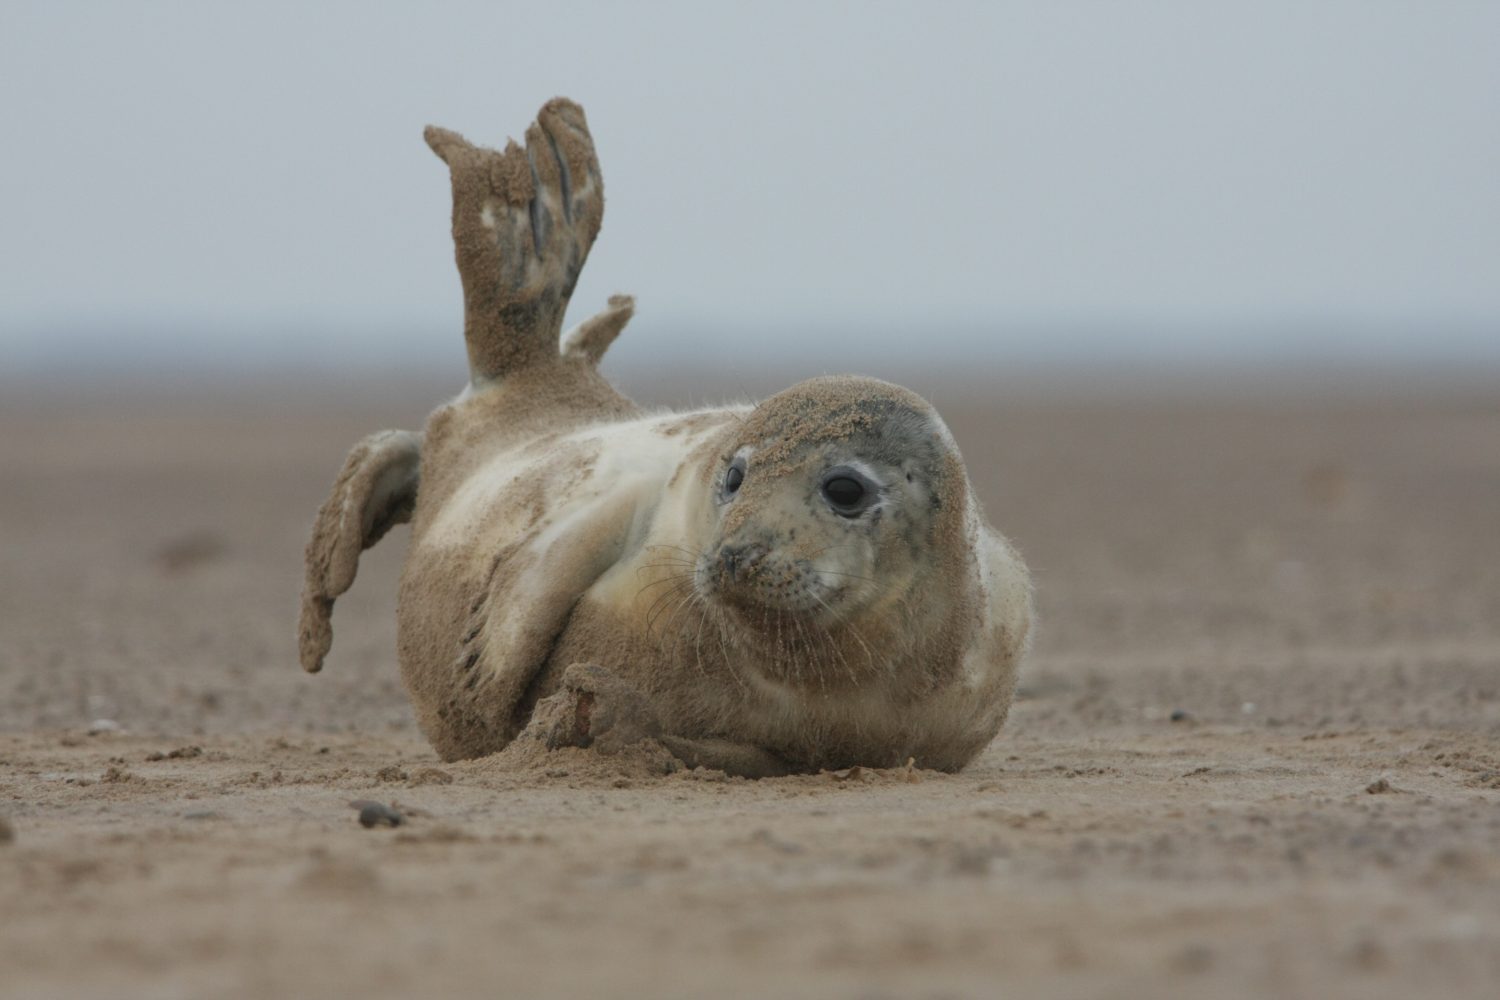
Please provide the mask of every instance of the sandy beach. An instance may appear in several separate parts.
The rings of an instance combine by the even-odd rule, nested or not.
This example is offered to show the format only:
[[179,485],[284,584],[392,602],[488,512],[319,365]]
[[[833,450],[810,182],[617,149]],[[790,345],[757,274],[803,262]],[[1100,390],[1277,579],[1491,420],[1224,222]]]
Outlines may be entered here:
[[[1493,997],[1500,978],[1500,394],[1430,391],[1118,393],[1066,386],[1026,394],[938,380],[917,385],[949,419],[992,521],[1016,542],[1036,573],[1041,629],[1006,730],[965,772],[857,771],[752,782],[666,767],[656,750],[610,759],[582,751],[442,764],[417,733],[397,675],[394,606],[406,528],[369,552],[334,618],[337,640],[322,676],[298,669],[294,631],[306,530],[348,446],[378,427],[415,427],[437,397],[420,385],[368,393],[351,377],[322,389],[240,386],[224,393],[7,391],[0,407],[0,899],[0,997],[360,995],[955,997],[1237,996]],[[391,804],[406,817],[399,828],[362,828],[351,801]]]

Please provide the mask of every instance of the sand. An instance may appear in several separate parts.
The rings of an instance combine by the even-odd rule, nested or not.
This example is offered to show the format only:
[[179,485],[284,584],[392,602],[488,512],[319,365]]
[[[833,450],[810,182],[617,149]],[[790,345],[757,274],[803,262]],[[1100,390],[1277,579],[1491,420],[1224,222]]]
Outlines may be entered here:
[[[0,393],[0,993],[5,996],[529,995],[950,997],[989,996],[1493,996],[1500,977],[1500,401],[1494,396],[1364,392],[1291,398],[1032,395],[919,383],[952,424],[993,521],[1018,543],[1037,575],[1041,632],[1001,738],[962,774],[868,771],[751,782],[666,768],[653,750],[611,760],[579,750],[442,765],[417,734],[396,673],[393,608],[405,527],[371,552],[334,618],[338,639],[322,676],[298,670],[294,637],[304,535],[347,447],[380,426],[415,426],[433,396],[424,388],[362,399],[352,376],[316,391],[243,387],[217,394]],[[402,825],[361,827],[356,800],[395,807]]]

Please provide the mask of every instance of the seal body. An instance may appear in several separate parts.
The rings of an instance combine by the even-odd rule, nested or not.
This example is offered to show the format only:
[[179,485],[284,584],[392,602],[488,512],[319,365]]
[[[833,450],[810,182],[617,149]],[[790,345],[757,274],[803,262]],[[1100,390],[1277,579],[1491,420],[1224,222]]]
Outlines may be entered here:
[[1030,582],[1018,554],[986,523],[951,435],[928,403],[897,385],[855,376],[813,379],[752,406],[645,414],[598,375],[597,360],[631,315],[624,297],[557,345],[561,313],[602,215],[602,184],[580,108],[554,101],[539,116],[553,163],[537,167],[538,141],[500,153],[477,150],[453,134],[429,129],[429,141],[454,171],[454,237],[465,287],[472,384],[434,413],[421,435],[383,431],[357,446],[322,510],[309,547],[301,633],[304,666],[315,671],[329,648],[332,600],[352,582],[358,553],[402,519],[414,523],[398,605],[401,670],[424,732],[445,760],[489,754],[541,723],[594,740],[600,715],[601,676],[626,691],[641,726],[685,760],[749,774],[906,762],[948,770],[960,768],[992,739],[1005,719],[1031,629]]
[[[837,534],[818,538],[811,549],[864,544],[862,526],[834,511],[751,510],[751,483],[765,478],[752,451],[741,511],[722,502],[722,470],[755,439],[773,462],[793,432],[747,407],[590,420],[553,416],[540,432],[504,433],[507,386],[498,386],[440,409],[427,428],[423,476],[399,606],[401,663],[422,727],[443,757],[470,757],[499,750],[525,727],[537,702],[559,690],[564,669],[577,662],[601,665],[644,692],[672,735],[763,747],[796,769],[917,762],[948,770],[962,765],[994,736],[1005,716],[1030,622],[1029,586],[1020,562],[1005,541],[985,526],[941,423],[932,423],[933,454],[919,457],[922,508],[905,525],[890,511],[891,549],[855,581],[866,600],[848,617],[798,605],[733,608],[712,585],[736,531],[751,531],[768,555],[797,547],[820,515]],[[873,402],[875,411],[908,394],[873,379],[824,379],[793,390],[805,402],[830,393],[838,401],[818,408],[810,427],[828,434],[814,465],[858,461],[838,413]],[[887,429],[877,414],[863,430],[877,440]],[[806,542],[792,558],[816,575]],[[947,475],[955,480],[935,496],[934,478]]]

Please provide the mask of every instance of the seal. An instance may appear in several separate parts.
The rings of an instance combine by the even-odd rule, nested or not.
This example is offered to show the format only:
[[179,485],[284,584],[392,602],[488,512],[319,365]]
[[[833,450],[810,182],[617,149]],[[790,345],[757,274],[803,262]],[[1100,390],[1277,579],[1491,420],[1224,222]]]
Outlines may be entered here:
[[607,750],[654,737],[685,763],[752,777],[860,765],[959,769],[993,739],[1006,717],[1033,618],[1029,574],[1014,548],[986,522],[953,437],[930,404],[905,388],[855,375],[804,381],[755,405],[649,414],[618,393],[598,372],[598,362],[633,314],[633,299],[617,295],[600,314],[561,336],[563,314],[603,218],[603,183],[583,110],[561,97],[544,105],[521,145],[485,150],[446,130],[428,127],[426,141],[451,170],[455,254],[462,284],[470,382],[461,394],[432,413],[423,433],[383,430],[355,446],[318,514],[308,546],[299,636],[303,668],[318,671],[332,643],[332,603],[354,582],[359,554],[399,522],[413,522],[397,607],[401,672],[423,731],[444,760],[486,756],[522,737]]

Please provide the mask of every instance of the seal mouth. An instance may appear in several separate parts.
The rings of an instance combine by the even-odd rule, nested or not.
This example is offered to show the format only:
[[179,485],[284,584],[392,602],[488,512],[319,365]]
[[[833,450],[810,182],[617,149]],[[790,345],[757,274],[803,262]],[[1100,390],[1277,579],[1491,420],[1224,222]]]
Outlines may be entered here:
[[768,598],[764,595],[737,588],[715,590],[710,596],[721,606],[749,624],[772,625],[777,616],[802,618],[810,620],[820,619],[829,613],[826,605],[821,605],[809,595],[789,595],[784,598]]
[[829,589],[808,560],[778,558],[773,551],[761,544],[723,545],[714,555],[700,559],[697,576],[700,593],[749,625],[773,629],[783,617],[791,616],[811,621],[836,616],[837,588]]

